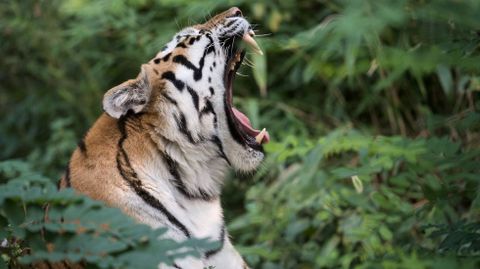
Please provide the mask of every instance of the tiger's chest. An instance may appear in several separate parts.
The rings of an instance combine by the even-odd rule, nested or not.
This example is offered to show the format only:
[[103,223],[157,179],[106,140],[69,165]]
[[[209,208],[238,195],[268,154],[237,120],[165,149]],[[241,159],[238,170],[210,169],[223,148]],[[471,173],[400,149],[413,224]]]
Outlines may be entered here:
[[[209,238],[216,239],[220,237],[224,228],[223,215],[219,197],[211,199],[201,199],[189,197],[180,191],[178,186],[179,182],[173,178],[171,172],[162,160],[154,158],[147,162],[138,163],[132,162],[136,172],[141,180],[143,188],[148,191],[151,197],[143,197],[136,193],[132,193],[123,199],[127,202],[127,207],[133,216],[140,221],[155,228],[160,227],[169,227],[169,237],[180,239],[184,239],[189,237],[196,238]],[[187,173],[184,168],[180,174],[183,185],[189,186],[191,190],[196,187],[191,185],[192,181],[207,181],[211,176],[212,169],[207,169],[204,167],[198,167],[193,172]],[[202,186],[200,183],[198,187],[206,188],[209,186]],[[186,178],[188,176],[195,178]]]
[[208,202],[192,201],[186,202],[182,213],[184,214],[186,223],[190,223],[190,229],[194,237],[199,238],[209,238],[216,239],[223,228],[224,224],[222,211],[219,200]]

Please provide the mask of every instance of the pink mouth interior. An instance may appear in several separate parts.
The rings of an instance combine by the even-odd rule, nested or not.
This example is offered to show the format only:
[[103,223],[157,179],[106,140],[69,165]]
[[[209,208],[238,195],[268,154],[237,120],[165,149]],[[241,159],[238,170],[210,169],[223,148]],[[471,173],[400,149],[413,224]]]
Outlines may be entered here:
[[[248,117],[243,113],[234,107],[232,107],[232,110],[237,120],[242,126],[243,130],[249,135],[253,137],[256,137],[260,132],[260,130],[255,130],[257,129],[252,128],[251,123]],[[262,144],[268,143],[270,139],[269,136],[268,131],[262,140],[261,143]]]

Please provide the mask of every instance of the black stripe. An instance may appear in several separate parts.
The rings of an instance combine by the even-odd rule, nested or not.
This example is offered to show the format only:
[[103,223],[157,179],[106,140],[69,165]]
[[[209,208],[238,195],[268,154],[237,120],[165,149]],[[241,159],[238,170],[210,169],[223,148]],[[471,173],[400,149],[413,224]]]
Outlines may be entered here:
[[213,136],[211,140],[218,148],[220,157],[222,157],[231,167],[231,163],[227,157],[224,151],[222,142],[221,141],[218,136]]
[[[184,184],[183,180],[181,180],[180,174],[178,170],[179,166],[177,162],[170,157],[167,153],[161,150],[157,143],[152,138],[148,138],[155,147],[160,156],[162,157],[170,173],[173,177],[174,185],[177,190],[182,194],[188,198],[192,200],[193,199],[199,199],[209,201],[216,197],[209,195],[203,190],[199,190],[200,196],[193,194],[189,192]],[[184,205],[179,204],[180,207],[184,208]]]
[[166,79],[173,83],[176,88],[180,91],[183,91],[185,84],[185,83],[180,80],[177,80],[175,75],[173,72],[169,71],[162,73],[162,78],[165,79]]
[[200,118],[201,118],[205,115],[209,114],[209,113],[213,114],[214,118],[213,117],[214,128],[217,129],[218,127],[217,115],[216,114],[210,101],[208,99],[205,103],[205,106],[200,113]]
[[[178,163],[170,157],[167,153],[163,152],[161,152],[162,156],[164,159],[168,167],[170,173],[174,178],[179,180],[180,182],[180,175],[177,169],[178,167]],[[183,186],[183,183],[182,184]]]
[[175,101],[177,100],[175,100],[166,93],[164,92],[162,92],[162,94],[165,98],[166,99],[173,104],[177,106],[179,104]]
[[87,155],[87,150],[85,142],[85,137],[83,137],[78,143],[78,148],[79,148],[81,153],[85,155]]
[[223,224],[220,235],[219,240],[221,244],[220,247],[212,250],[207,251],[205,254],[205,256],[207,259],[221,251],[223,249],[225,240],[225,227]]
[[161,59],[159,58],[155,58],[154,61],[155,64],[159,64],[162,60],[165,62],[167,62],[168,61],[170,56],[171,56],[171,52],[167,54],[162,58]]
[[224,28],[228,28],[229,27],[238,20],[231,19],[233,20],[230,20],[224,27]]
[[[218,127],[217,116],[210,101],[206,100],[205,106],[200,113],[200,117],[207,114],[211,113],[214,117],[213,122],[214,120],[214,128],[217,129]],[[227,157],[224,151],[222,142],[221,141],[218,136],[214,135],[213,137],[212,135],[211,142],[213,142],[218,148],[220,157],[222,157],[231,167],[231,163]]]
[[191,87],[187,86],[187,89],[190,94],[192,98],[192,101],[197,111],[199,111],[199,97],[198,95]]
[[237,24],[233,27],[231,28],[233,29],[227,30],[226,35],[230,34],[231,33],[235,33],[239,27],[240,25],[240,23]]
[[173,266],[173,267],[179,269],[183,269],[181,267],[174,263]]
[[169,59],[171,55],[171,52],[167,54],[162,58],[163,61],[167,62]]
[[[211,139],[211,143],[212,142],[217,146],[219,151],[218,153],[231,167],[231,163],[226,155],[224,151],[222,142],[221,141],[218,136],[214,135]],[[213,120],[215,130],[216,128],[217,130],[218,126],[217,116],[214,110],[210,101],[206,101],[206,106],[202,111],[201,116],[202,116],[208,112],[212,113],[214,117]]]
[[70,169],[70,160],[69,163],[68,162],[67,167],[65,173],[65,178],[66,186],[67,188],[71,187]]
[[214,51],[213,40],[211,37],[209,37],[210,41],[206,46],[209,49],[205,51],[204,52],[199,62],[199,66],[198,68],[185,57],[185,56],[181,55],[177,55],[173,58],[173,62],[175,62],[183,65],[189,69],[193,70],[193,77],[196,82],[202,78],[202,71],[204,66],[205,60],[206,55],[213,51]]
[[[173,62],[178,63],[183,65],[194,72],[193,75],[194,80],[197,81],[201,79],[202,75],[202,69],[203,65],[202,65],[198,68],[184,56],[182,55],[177,55],[173,58]],[[203,58],[203,56],[201,60],[202,62]]]
[[118,150],[116,158],[117,168],[119,172],[122,177],[143,201],[152,207],[158,210],[165,215],[169,222],[175,226],[184,233],[187,238],[191,238],[191,235],[187,228],[172,214],[168,211],[162,203],[143,188],[142,184],[132,166],[130,162],[127,154],[123,148],[123,144],[127,137],[126,126],[126,122],[131,114],[127,113],[128,114],[122,117],[118,120],[118,128],[121,134],[121,136],[118,142]]
[[183,48],[187,48],[187,45],[183,42],[179,43],[176,45],[176,48],[180,47]]
[[213,52],[215,56],[216,53],[215,48],[214,41],[210,34],[207,34],[206,36],[209,40],[210,41],[208,45],[207,46],[208,50],[207,48],[206,54],[212,53]]
[[[209,87],[209,90],[212,96],[213,94],[214,96],[215,92],[213,87]],[[211,81],[211,77],[209,77],[209,83]]]
[[208,99],[205,103],[205,107],[203,108],[202,109],[200,113],[200,117],[204,116],[203,115],[211,113],[215,115],[216,117],[216,114],[213,109],[213,107],[210,101]]
[[170,157],[167,153],[159,151],[165,161],[169,170],[170,174],[173,176],[176,189],[183,195],[186,197],[191,200],[198,199],[206,201],[210,201],[216,198],[216,197],[207,193],[203,190],[199,188],[198,187],[197,192],[199,194],[194,194],[192,193],[188,190],[180,176],[178,169],[178,163]]
[[193,138],[191,133],[190,132],[187,127],[187,124],[185,116],[181,111],[180,114],[180,118],[175,114],[173,114],[175,121],[180,132],[185,135],[190,143],[195,144],[197,143]]

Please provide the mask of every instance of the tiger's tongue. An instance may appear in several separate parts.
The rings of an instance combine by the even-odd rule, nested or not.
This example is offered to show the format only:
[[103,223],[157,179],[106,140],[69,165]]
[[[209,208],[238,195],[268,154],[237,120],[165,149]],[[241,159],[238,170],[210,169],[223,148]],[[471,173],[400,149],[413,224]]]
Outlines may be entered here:
[[[260,131],[252,128],[251,123],[247,116],[234,107],[232,107],[232,112],[233,110],[234,115],[238,121],[242,126],[244,131],[249,135],[255,138],[262,132]],[[265,135],[263,137],[261,141],[261,144],[268,143],[269,141],[269,136],[268,132],[265,131]]]

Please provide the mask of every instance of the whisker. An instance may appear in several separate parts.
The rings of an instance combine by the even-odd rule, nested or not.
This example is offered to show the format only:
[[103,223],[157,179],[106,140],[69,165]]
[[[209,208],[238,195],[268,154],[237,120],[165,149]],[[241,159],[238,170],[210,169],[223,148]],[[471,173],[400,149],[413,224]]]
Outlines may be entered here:
[[247,50],[246,55],[258,55],[258,53],[254,52],[248,52]]
[[180,26],[178,21],[176,17],[175,19],[175,23],[178,29],[178,30],[182,29]]
[[235,40],[236,36],[233,36],[232,46],[229,48],[231,48],[230,52],[232,56],[233,54],[233,46],[234,48],[233,44],[235,44]]
[[255,64],[249,59],[246,57],[245,56],[243,62],[247,65],[253,68],[255,68]]
[[190,21],[189,25],[195,24],[199,24],[196,20],[190,17],[189,19]]
[[243,74],[239,72],[236,72],[236,75],[243,77],[248,77],[248,75]]
[[255,68],[255,66],[251,64],[246,62],[247,61],[243,61],[242,64],[243,65],[247,66],[251,68]]
[[255,34],[255,37],[263,37],[270,36],[273,34],[271,33],[266,33],[264,34]]

